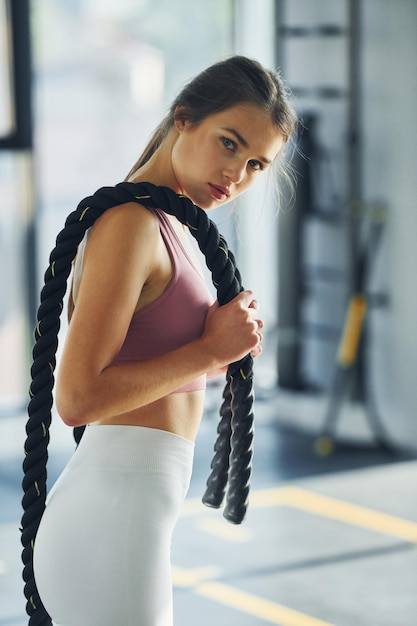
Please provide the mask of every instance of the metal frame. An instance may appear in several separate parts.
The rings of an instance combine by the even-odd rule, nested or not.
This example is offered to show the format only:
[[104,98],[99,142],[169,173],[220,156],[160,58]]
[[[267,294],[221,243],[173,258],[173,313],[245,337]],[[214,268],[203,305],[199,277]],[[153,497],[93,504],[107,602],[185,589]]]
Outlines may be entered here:
[[12,94],[12,103],[14,124],[11,133],[0,138],[0,150],[24,150],[31,149],[33,144],[32,117],[31,78],[32,78],[31,61],[29,0],[19,0],[18,2],[10,0],[4,0],[6,4],[6,12],[8,19],[11,44]]

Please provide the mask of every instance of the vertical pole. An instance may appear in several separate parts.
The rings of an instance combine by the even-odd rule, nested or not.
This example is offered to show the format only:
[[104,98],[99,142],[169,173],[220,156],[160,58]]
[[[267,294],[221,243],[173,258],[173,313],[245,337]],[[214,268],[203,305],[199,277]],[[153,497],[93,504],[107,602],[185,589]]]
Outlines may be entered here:
[[[350,293],[361,293],[364,287],[360,259],[361,254],[360,245],[360,239],[363,204],[362,163],[361,106],[362,101],[361,82],[362,39],[361,26],[361,0],[349,0],[349,22],[350,26],[349,47],[348,81],[349,85],[347,155],[347,194],[348,216],[348,234],[350,253]],[[364,335],[359,348],[354,372],[354,398],[363,403],[365,395],[364,340]]]
[[349,49],[349,92],[350,90],[348,119],[349,125],[349,171],[350,199],[353,201],[360,201],[362,194],[362,177],[360,120],[361,110],[361,82],[360,78],[361,74],[361,33],[360,4],[359,0],[349,0],[349,18],[350,26]]
[[25,260],[23,270],[24,291],[26,298],[26,314],[30,331],[33,329],[36,317],[38,292],[37,277],[37,257],[35,200],[33,164],[32,86],[31,32],[30,25],[30,0],[19,0],[19,2],[9,2],[12,28],[13,72],[14,100],[16,127],[10,148],[18,151],[19,198],[20,214],[22,222],[24,253]]
[[6,16],[10,39],[10,61],[12,116],[13,123],[8,134],[0,138],[0,150],[13,152],[15,156],[17,178],[16,182],[18,210],[16,217],[21,235],[21,288],[24,298],[24,310],[25,328],[27,336],[28,354],[32,343],[31,339],[36,317],[38,289],[37,280],[37,258],[35,229],[36,225],[33,162],[32,96],[31,30],[30,25],[30,0],[6,0]]

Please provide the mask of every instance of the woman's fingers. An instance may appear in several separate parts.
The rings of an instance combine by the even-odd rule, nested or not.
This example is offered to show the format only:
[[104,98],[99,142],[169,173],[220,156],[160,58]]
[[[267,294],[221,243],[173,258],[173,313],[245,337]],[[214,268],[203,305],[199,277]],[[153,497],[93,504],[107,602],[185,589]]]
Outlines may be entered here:
[[206,322],[205,335],[221,362],[228,363],[236,361],[249,353],[257,357],[262,350],[260,344],[263,339],[262,330],[264,326],[263,320],[259,317],[258,303],[250,290],[239,293],[231,302],[220,307],[216,304],[211,307]]

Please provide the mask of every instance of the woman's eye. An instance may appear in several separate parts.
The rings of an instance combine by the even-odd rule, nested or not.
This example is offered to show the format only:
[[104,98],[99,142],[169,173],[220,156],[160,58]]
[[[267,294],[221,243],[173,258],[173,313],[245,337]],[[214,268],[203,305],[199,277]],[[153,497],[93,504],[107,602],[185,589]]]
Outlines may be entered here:
[[228,149],[233,151],[236,150],[237,146],[237,144],[232,140],[226,137],[222,137],[222,141],[224,146]]
[[260,161],[254,160],[250,160],[249,163],[250,167],[251,167],[256,170],[262,170],[263,168],[263,167]]

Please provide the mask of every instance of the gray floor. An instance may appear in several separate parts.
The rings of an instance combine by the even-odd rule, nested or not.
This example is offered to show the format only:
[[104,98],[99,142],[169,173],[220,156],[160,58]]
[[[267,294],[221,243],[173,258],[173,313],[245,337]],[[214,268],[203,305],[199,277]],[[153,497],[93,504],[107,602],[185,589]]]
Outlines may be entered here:
[[[201,503],[215,436],[216,419],[209,408],[197,441],[194,477],[173,541],[173,567],[176,626],[235,626],[261,626],[268,623],[286,626],[415,626],[417,622],[417,500],[416,496],[417,462],[412,456],[379,449],[370,442],[341,442],[330,456],[318,456],[314,450],[314,437],[299,426],[293,428],[277,414],[284,408],[283,400],[272,397],[258,403],[251,499],[247,517],[242,525],[234,526],[225,521],[220,511],[207,510]],[[25,417],[0,418],[0,626],[21,626],[26,624],[21,578],[19,525],[20,521],[20,467]],[[57,424],[52,431],[50,470],[51,482],[70,454],[72,447],[71,434]],[[291,401],[293,411],[300,410],[301,403]]]

